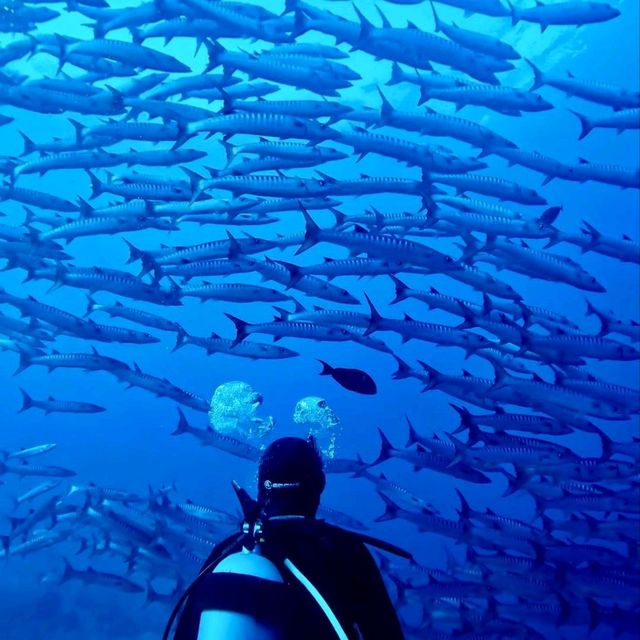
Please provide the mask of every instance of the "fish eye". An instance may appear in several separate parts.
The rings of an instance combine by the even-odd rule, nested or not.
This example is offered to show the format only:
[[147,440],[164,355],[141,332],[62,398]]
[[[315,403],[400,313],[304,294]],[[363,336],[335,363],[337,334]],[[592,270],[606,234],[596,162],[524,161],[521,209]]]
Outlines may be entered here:
[[327,407],[327,403],[326,400],[322,400],[318,402],[318,407],[321,408],[325,408]]

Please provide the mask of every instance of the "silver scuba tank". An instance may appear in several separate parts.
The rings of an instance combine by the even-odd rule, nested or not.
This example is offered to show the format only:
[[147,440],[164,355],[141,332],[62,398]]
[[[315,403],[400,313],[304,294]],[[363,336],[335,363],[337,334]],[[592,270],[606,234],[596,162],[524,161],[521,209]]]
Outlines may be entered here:
[[[204,610],[201,615],[197,640],[274,640],[280,640],[280,634],[278,630],[258,621],[249,614],[231,611],[219,610]],[[284,582],[282,575],[273,562],[260,553],[260,548],[258,544],[252,552],[244,548],[241,552],[235,553],[222,560],[214,569],[213,573],[228,573],[252,576],[262,580],[280,583]]]

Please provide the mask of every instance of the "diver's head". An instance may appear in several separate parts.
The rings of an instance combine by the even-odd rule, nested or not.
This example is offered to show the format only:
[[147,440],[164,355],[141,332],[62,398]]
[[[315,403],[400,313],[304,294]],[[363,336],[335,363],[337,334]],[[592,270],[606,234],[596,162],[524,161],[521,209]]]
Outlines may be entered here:
[[314,516],[319,505],[321,494],[325,486],[325,477],[321,456],[312,437],[307,440],[295,437],[284,437],[275,441],[266,448],[260,460],[258,474],[258,502],[266,516],[295,515]]

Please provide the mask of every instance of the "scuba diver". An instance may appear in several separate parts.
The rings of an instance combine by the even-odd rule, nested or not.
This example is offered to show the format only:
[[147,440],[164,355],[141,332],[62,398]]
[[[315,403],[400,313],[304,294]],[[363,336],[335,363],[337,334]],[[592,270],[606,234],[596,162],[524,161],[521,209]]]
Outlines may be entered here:
[[395,546],[359,533],[348,531],[315,518],[325,481],[321,455],[313,438],[283,437],[266,447],[259,463],[257,502],[234,482],[234,488],[240,500],[244,518],[242,530],[216,545],[200,573],[176,606],[166,626],[163,640],[168,640],[175,620],[179,614],[174,640],[400,640],[404,638],[401,626],[377,566],[365,544],[411,559],[411,555]]

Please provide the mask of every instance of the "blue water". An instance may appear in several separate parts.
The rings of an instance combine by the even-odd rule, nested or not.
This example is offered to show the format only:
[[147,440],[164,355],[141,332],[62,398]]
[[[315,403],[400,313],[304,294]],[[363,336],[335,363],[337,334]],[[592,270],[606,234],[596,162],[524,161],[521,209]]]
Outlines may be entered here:
[[[0,355],[0,450],[12,451],[49,441],[58,447],[36,462],[69,467],[78,473],[74,481],[122,489],[145,495],[149,488],[176,483],[180,497],[234,511],[236,507],[230,483],[232,478],[254,491],[256,465],[200,445],[189,436],[171,437],[177,418],[176,403],[139,389],[127,390],[106,373],[31,368],[13,378],[18,356],[4,351]],[[97,344],[99,352],[133,364],[208,399],[219,384],[239,379],[250,384],[265,397],[259,413],[276,417],[272,437],[301,433],[292,420],[293,405],[304,395],[324,397],[341,420],[338,456],[374,460],[379,450],[378,426],[399,447],[406,441],[405,416],[409,416],[420,433],[443,435],[457,426],[459,419],[448,403],[454,399],[437,390],[424,393],[418,380],[393,381],[394,359],[358,345],[284,339],[280,344],[298,350],[302,356],[290,360],[252,361],[220,354],[210,356],[190,345],[172,354],[173,336],[157,331],[162,341],[155,345]],[[56,585],[65,556],[77,567],[91,566],[119,573],[126,568],[118,558],[75,556],[78,543],[65,543],[34,554],[9,559],[0,574],[0,638],[137,639],[157,637],[169,610],[165,605],[144,605],[144,594],[128,595],[75,582]],[[581,27],[550,27],[541,35],[537,25],[475,15],[464,19],[460,10],[438,4],[441,19],[502,38],[544,70],[555,75],[572,72],[576,77],[638,90],[640,4],[635,0],[611,0],[622,16],[609,22]],[[571,163],[579,157],[632,168],[640,166],[639,131],[596,130],[578,142],[579,124],[568,108],[593,116],[611,111],[545,86],[539,92],[555,106],[554,110],[509,118],[480,107],[466,106],[459,115],[482,123],[520,146]],[[607,288],[604,294],[587,294],[574,288],[505,271],[498,274],[524,296],[525,302],[568,315],[587,333],[598,332],[598,320],[585,316],[585,296],[624,319],[640,320],[638,266],[593,253],[581,254],[579,248],[562,242],[551,250],[576,260]],[[582,183],[555,180],[541,188],[542,175],[489,155],[485,174],[506,177],[539,190],[551,203],[564,206],[556,226],[573,233],[585,219],[608,236],[628,235],[638,243],[639,191],[594,182]],[[409,549],[424,565],[446,569],[447,550],[462,559],[465,548],[432,533],[420,533],[404,520],[372,524],[384,508],[369,482],[332,474],[322,501],[371,525],[372,533]],[[426,470],[415,472],[404,461],[390,460],[378,469],[433,504],[446,517],[456,518],[456,487],[462,488],[471,506],[533,521],[533,501],[524,493],[501,499],[506,484],[501,474],[491,474],[491,485],[474,485]],[[182,307],[162,307],[136,302],[131,305],[176,320],[192,334],[234,336],[224,311],[252,322],[268,322],[274,313],[268,304],[199,303],[190,297]],[[21,130],[36,142],[73,135],[65,115],[47,115],[0,105],[0,113],[16,120],[0,129],[0,155],[19,156],[22,152]],[[384,314],[400,318],[402,311],[425,321],[452,323],[452,317],[411,299],[391,308],[394,289],[388,277],[370,278],[339,277],[335,281],[362,300],[365,291]],[[413,341],[401,345],[399,336],[387,333],[382,336],[398,356],[414,364],[418,358],[447,373],[458,374],[463,367],[477,375],[492,377],[491,366],[477,357],[465,362],[462,350]],[[15,295],[28,295],[81,316],[86,307],[86,292],[66,286],[49,293],[49,281],[23,282],[25,271],[15,269],[0,273],[0,286]],[[392,64],[356,51],[347,62],[363,77],[337,99],[351,105],[380,106],[376,86],[387,82]],[[122,238],[101,236],[73,240],[69,249],[75,266],[123,268],[128,253]],[[178,232],[141,231],[123,234],[137,246],[152,250],[163,243],[186,245],[225,237],[225,226],[183,223]],[[352,158],[323,165],[320,170],[341,179],[365,175],[419,178],[419,170],[372,153],[356,165]],[[67,170],[20,177],[19,185],[73,200],[90,195],[89,178],[81,171]],[[35,396],[92,401],[109,409],[98,415],[16,413],[21,406],[20,386]],[[319,356],[337,366],[363,368],[377,380],[377,396],[356,396],[320,374]],[[417,211],[418,198],[384,194],[345,199],[342,211],[359,214],[372,204],[382,211]],[[608,381],[638,389],[640,381],[638,362],[588,361],[588,371]],[[67,13],[61,3],[50,5],[63,15],[38,27],[38,31],[90,39],[92,33],[79,13]],[[377,2],[395,27],[410,19],[427,32],[434,27],[428,3],[406,7]],[[479,302],[479,294],[448,277],[414,275],[403,278],[417,288],[435,287],[444,293]],[[179,37],[164,48],[159,38],[144,43],[178,57],[197,73],[207,64],[204,50],[194,55],[194,42]],[[55,75],[58,61],[47,53],[10,63],[10,70],[34,79]],[[270,256],[305,264],[346,256],[348,250],[324,243],[296,258],[293,248],[269,252]],[[285,213],[277,224],[247,229],[261,238],[303,231],[302,215]],[[11,513],[10,499],[40,481],[5,477],[0,490],[0,515]],[[600,455],[599,439],[585,432],[556,439],[585,457]],[[386,97],[398,109],[415,109],[419,88],[402,84],[385,88]],[[217,138],[194,137],[186,146],[207,151],[206,166],[222,167],[225,156]],[[626,441],[639,433],[637,416],[627,422],[599,423],[615,440]],[[520,60],[514,71],[499,75],[505,86],[529,88],[532,74]],[[22,224],[23,207],[10,200],[0,203],[4,224]],[[546,637],[585,638],[586,627],[547,628]],[[85,340],[60,336],[55,344],[60,351],[89,351]],[[316,5],[354,19],[351,2],[320,2]],[[225,48],[259,50],[269,44],[222,38]],[[470,147],[453,139],[424,139],[467,155]],[[424,241],[455,256],[455,238]],[[142,172],[182,178],[179,168],[139,168]],[[311,98],[312,94],[283,87],[273,98]],[[311,31],[299,41],[333,44],[333,38]],[[380,24],[373,3],[362,0],[356,4],[376,24]],[[184,409],[193,425],[205,428],[208,416]],[[150,144],[122,142],[110,151],[151,148]],[[333,220],[329,212],[311,212],[317,223],[328,226]],[[454,113],[451,104],[437,101],[429,103],[443,113]],[[229,281],[258,282],[254,274],[238,274]],[[96,314],[96,321],[125,326],[129,323]],[[613,637],[604,625],[593,632],[593,639]],[[282,3],[269,0],[257,3],[278,13]],[[118,199],[104,194],[92,202],[95,207]],[[113,303],[113,294],[95,293],[97,302]],[[0,33],[0,46],[23,36]],[[99,118],[70,114],[89,126]],[[126,30],[117,30],[109,37],[128,39]],[[78,70],[69,65],[64,71],[76,76]],[[133,6],[113,0],[110,7]],[[311,169],[288,172],[310,176]],[[205,108],[205,101],[186,101]],[[234,144],[250,138],[238,135]]]

